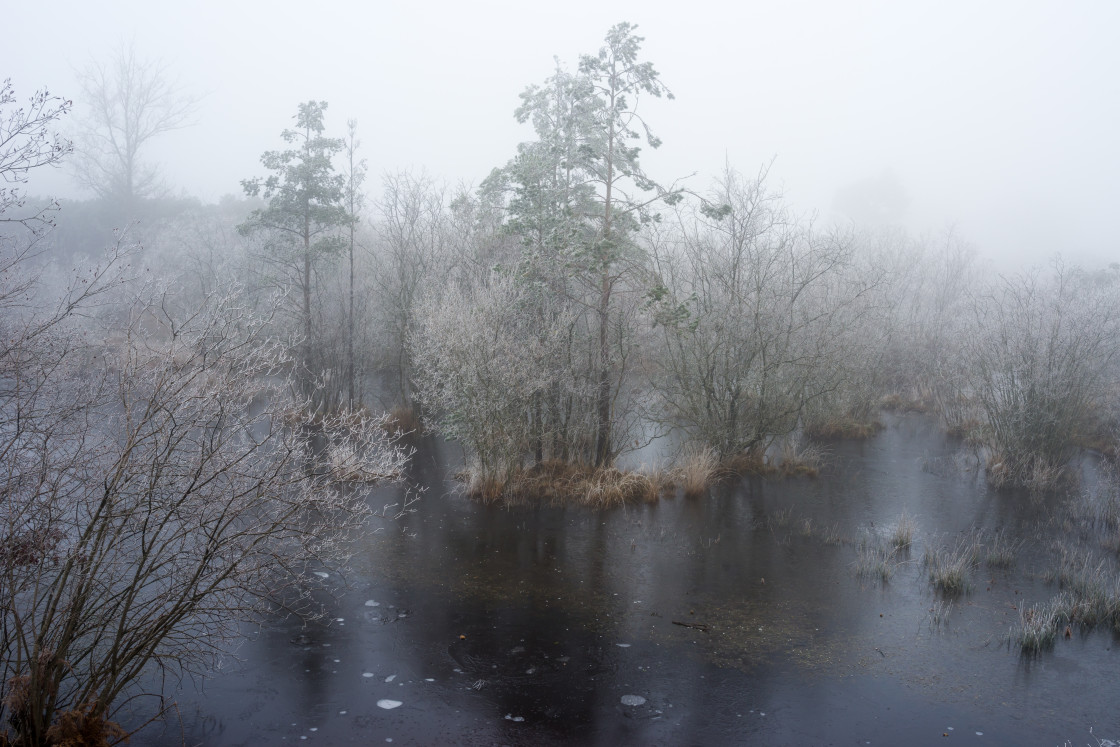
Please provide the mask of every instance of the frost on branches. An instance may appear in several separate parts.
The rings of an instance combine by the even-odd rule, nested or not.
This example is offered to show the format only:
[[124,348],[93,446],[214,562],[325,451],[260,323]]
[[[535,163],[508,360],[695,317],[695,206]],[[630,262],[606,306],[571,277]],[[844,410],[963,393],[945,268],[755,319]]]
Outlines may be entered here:
[[[238,288],[226,288],[184,305],[155,283],[141,284],[131,277],[129,250],[119,243],[98,265],[75,272],[69,286],[54,292],[43,284],[32,252],[40,226],[18,223],[0,236],[0,626],[0,743],[46,744],[63,724],[96,720],[105,734],[120,727],[103,724],[116,706],[138,692],[141,674],[150,667],[172,672],[201,671],[246,620],[281,602],[287,610],[309,615],[316,570],[345,563],[352,539],[372,515],[364,493],[339,483],[360,476],[363,481],[397,479],[410,455],[387,437],[380,421],[348,415],[305,422],[306,404],[290,381],[291,361],[269,331],[270,314],[248,309]],[[34,132],[1,145],[5,149],[38,147]],[[0,165],[23,163],[17,154],[3,152]],[[9,182],[23,174],[10,170],[2,174]]]

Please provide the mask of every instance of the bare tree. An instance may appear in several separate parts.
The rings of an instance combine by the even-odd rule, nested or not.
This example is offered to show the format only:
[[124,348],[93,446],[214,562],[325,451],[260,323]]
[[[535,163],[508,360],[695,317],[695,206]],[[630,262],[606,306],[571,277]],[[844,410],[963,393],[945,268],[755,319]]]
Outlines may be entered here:
[[658,328],[662,329],[661,374],[657,380],[668,421],[726,458],[743,452],[760,456],[775,438],[795,432],[807,408],[836,390],[846,376],[854,322],[864,310],[858,302],[868,286],[851,272],[852,244],[843,236],[821,235],[800,224],[764,185],[765,170],[754,180],[745,180],[729,168],[711,196],[698,210],[682,212],[675,233],[665,236],[655,252],[655,269],[661,281],[650,294]]
[[346,377],[347,393],[347,405],[351,410],[355,405],[355,362],[354,349],[355,327],[355,262],[356,232],[365,198],[361,190],[366,174],[366,161],[356,156],[361,144],[357,137],[357,120],[349,120],[347,134],[344,140],[343,152],[346,158],[344,196],[349,217],[348,226],[348,266],[347,341]]
[[162,189],[157,167],[143,158],[143,151],[151,141],[161,135],[188,125],[197,107],[198,99],[185,91],[171,75],[167,65],[157,60],[145,60],[139,56],[133,44],[121,45],[108,61],[92,61],[79,72],[85,113],[80,122],[75,172],[81,183],[102,198],[116,202],[126,211],[134,210],[138,200],[158,195]]
[[386,346],[387,365],[397,373],[396,393],[402,405],[412,406],[414,369],[410,344],[410,336],[416,320],[416,309],[426,285],[439,287],[444,274],[449,268],[449,245],[446,198],[446,189],[425,173],[398,172],[383,175],[382,197],[376,202],[373,228],[377,241],[373,248],[375,273],[373,282],[382,316],[379,325],[388,337]]

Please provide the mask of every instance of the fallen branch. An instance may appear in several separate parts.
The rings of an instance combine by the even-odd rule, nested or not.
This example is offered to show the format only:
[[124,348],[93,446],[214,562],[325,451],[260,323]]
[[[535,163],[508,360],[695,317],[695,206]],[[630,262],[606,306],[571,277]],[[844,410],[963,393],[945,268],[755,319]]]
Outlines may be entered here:
[[672,621],[672,624],[684,627],[698,630],[707,633],[711,630],[707,624]]

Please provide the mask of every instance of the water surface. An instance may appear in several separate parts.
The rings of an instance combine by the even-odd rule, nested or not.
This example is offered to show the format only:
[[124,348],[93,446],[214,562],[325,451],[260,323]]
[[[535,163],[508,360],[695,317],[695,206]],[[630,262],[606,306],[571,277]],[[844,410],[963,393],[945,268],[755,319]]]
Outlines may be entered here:
[[[411,477],[430,488],[415,512],[367,537],[348,577],[327,579],[339,593],[328,624],[305,628],[285,620],[251,636],[221,672],[200,686],[187,682],[175,695],[181,715],[138,734],[137,743],[273,745],[286,742],[330,744],[950,744],[1082,744],[1120,737],[1118,658],[1112,633],[1080,631],[1037,658],[1023,657],[1009,638],[1023,605],[1047,599],[1058,590],[1042,580],[1055,557],[1052,541],[1062,537],[1065,499],[988,490],[957,441],[945,438],[932,420],[906,415],[866,442],[834,444],[819,479],[742,479],[717,487],[707,499],[677,499],[616,509],[482,506],[458,494],[448,476],[458,467],[453,447],[435,440],[422,444]],[[926,548],[998,531],[1024,543],[1010,569],[974,568],[971,593],[951,601],[937,594],[921,561]],[[882,543],[905,512],[914,521],[914,545],[893,559],[890,581],[858,574],[859,545]],[[395,487],[372,496],[375,506],[400,499]]]

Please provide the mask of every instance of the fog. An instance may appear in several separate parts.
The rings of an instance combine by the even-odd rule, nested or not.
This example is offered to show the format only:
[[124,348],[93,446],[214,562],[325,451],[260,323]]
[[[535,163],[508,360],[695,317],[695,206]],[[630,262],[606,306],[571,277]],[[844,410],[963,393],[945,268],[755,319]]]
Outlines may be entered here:
[[[192,126],[154,140],[147,154],[175,190],[208,201],[241,192],[239,180],[260,174],[259,153],[276,146],[299,101],[328,100],[328,129],[340,135],[348,119],[355,119],[373,173],[418,167],[443,180],[476,184],[533,134],[512,117],[521,90],[551,74],[554,56],[573,70],[580,54],[597,51],[607,28],[622,19],[635,23],[644,39],[643,56],[654,63],[676,100],[645,100],[641,111],[665,145],[643,158],[649,175],[664,182],[694,174],[688,184],[702,191],[726,161],[748,173],[773,160],[770,179],[798,209],[821,219],[900,224],[919,234],[954,228],[997,263],[1041,263],[1058,252],[1073,261],[1095,264],[1117,258],[1112,214],[1120,196],[1115,176],[1120,160],[1120,50],[1114,42],[1120,9],[1115,3],[991,3],[793,2],[758,4],[640,2],[604,4],[585,0],[532,8],[513,2],[372,3],[197,3],[175,7],[143,2],[65,2],[52,3],[49,17],[33,3],[10,4],[6,11],[2,77],[11,77],[20,97],[42,87],[75,100],[75,117],[83,105],[74,70],[132,41],[140,58],[161,60],[186,92],[203,97]],[[83,194],[64,173],[37,174],[30,191],[75,198]]]

